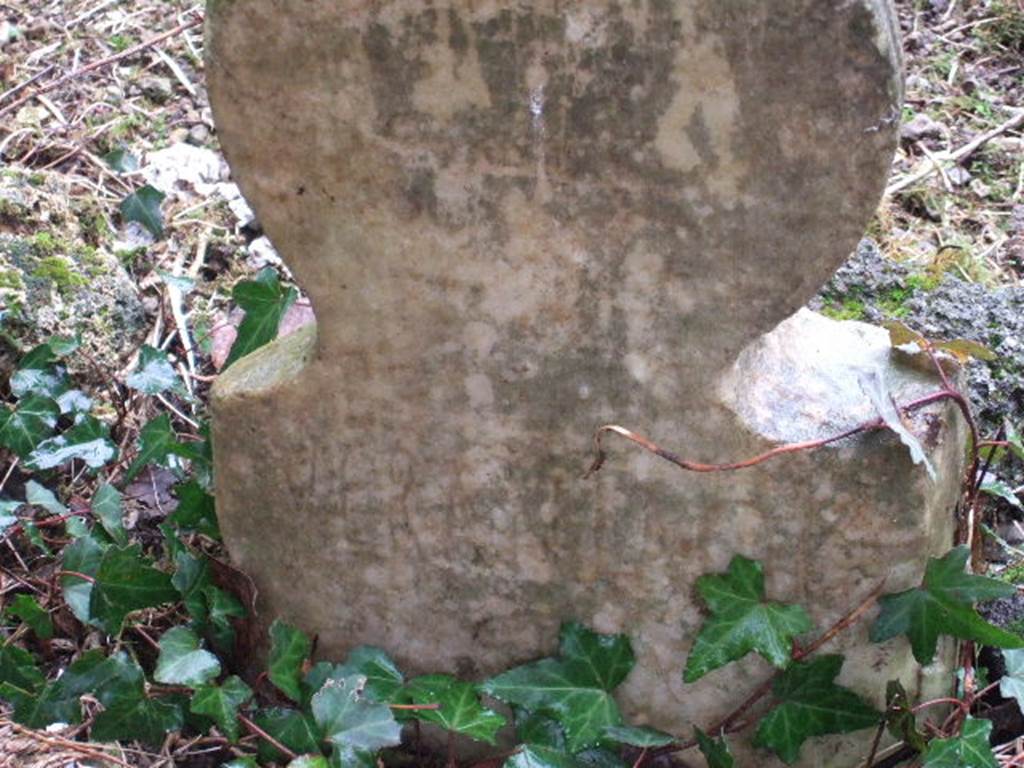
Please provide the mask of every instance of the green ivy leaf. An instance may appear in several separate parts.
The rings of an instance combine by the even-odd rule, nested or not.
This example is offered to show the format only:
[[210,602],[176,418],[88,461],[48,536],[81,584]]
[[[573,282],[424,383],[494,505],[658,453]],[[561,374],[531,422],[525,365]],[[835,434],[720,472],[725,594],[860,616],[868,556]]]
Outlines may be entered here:
[[91,623],[90,605],[93,581],[70,573],[77,573],[94,579],[102,559],[105,548],[91,536],[85,536],[77,539],[64,548],[62,569],[65,573],[61,575],[61,583],[64,599],[74,616],[85,625]]
[[122,495],[109,483],[102,483],[97,489],[93,496],[91,503],[91,511],[114,542],[120,546],[127,544],[127,537],[123,525]]
[[458,680],[449,675],[436,674],[417,677],[408,683],[400,695],[401,702],[415,704],[439,704],[439,709],[414,711],[413,715],[416,719],[436,724],[449,731],[491,744],[496,744],[496,734],[506,723],[506,718],[480,704],[476,685]]
[[193,530],[216,539],[220,539],[220,534],[215,511],[215,499],[195,479],[176,485],[174,490],[178,500],[178,505],[168,518],[169,522],[184,530]]
[[350,652],[344,664],[337,667],[333,677],[341,678],[359,674],[367,679],[362,692],[367,700],[385,703],[393,701],[395,696],[404,684],[404,677],[394,662],[382,649],[371,646],[358,646]]
[[126,383],[128,387],[148,395],[157,395],[169,390],[179,393],[184,393],[184,388],[175,370],[164,351],[155,348],[145,344],[141,349],[137,366],[134,372],[128,376]]
[[102,158],[111,169],[119,173],[130,173],[139,169],[139,159],[122,147],[111,151],[106,154]]
[[327,758],[322,755],[302,755],[289,763],[287,768],[330,768]]
[[576,622],[567,622],[560,629],[560,654],[572,668],[571,673],[574,679],[610,692],[624,681],[635,665],[635,657],[629,638],[624,635],[602,635]]
[[577,761],[570,755],[559,750],[537,745],[528,745],[523,747],[504,762],[503,768],[579,768]]
[[312,649],[311,641],[302,631],[276,618],[270,628],[271,646],[268,665],[268,676],[272,683],[283,693],[295,702],[302,701],[302,667],[305,660],[310,656]]
[[621,758],[618,753],[605,748],[593,748],[577,753],[573,756],[580,768],[629,768],[633,763],[625,763]]
[[516,735],[517,741],[522,744],[526,744],[549,747],[564,752],[566,747],[564,730],[558,721],[541,712],[529,712],[520,708],[514,708]]
[[171,423],[169,414],[163,413],[146,423],[140,432],[138,454],[126,472],[126,481],[130,481],[149,464],[165,465],[169,457],[176,456],[189,459],[193,458],[194,453],[189,447],[179,443]]
[[961,545],[939,559],[929,558],[922,586],[898,593],[885,595],[879,600],[881,611],[870,632],[872,642],[882,642],[903,633],[908,637],[916,660],[923,665],[931,664],[935,654],[938,637],[943,634],[1002,648],[1024,648],[1022,638],[985,622],[973,608],[974,601],[1013,596],[1017,592],[1013,586],[996,580],[970,574],[965,571],[970,554],[967,547]]
[[140,224],[158,239],[163,238],[163,221],[160,206],[166,195],[150,185],[145,185],[124,199],[120,205],[120,211],[123,218],[126,222],[134,221]]
[[23,691],[33,692],[44,686],[45,678],[36,665],[34,658],[29,652],[9,644],[0,646],[0,685],[12,686]]
[[562,654],[558,659],[547,659],[517,667],[486,682],[482,689],[488,694],[507,703],[530,710],[549,714],[559,721],[565,732],[567,748],[574,753],[598,744],[606,727],[622,724],[621,714],[609,690],[599,686],[605,684],[621,682],[633,666],[633,651],[626,636],[599,636],[574,624],[566,624],[561,633],[560,650]]
[[930,742],[925,758],[924,768],[999,768],[999,764],[992,751],[989,741],[992,725],[991,720],[979,719],[968,716],[964,722],[961,733],[958,737],[950,739],[935,739]]
[[802,745],[809,737],[851,732],[877,725],[882,716],[854,693],[833,683],[843,664],[842,655],[825,655],[809,661],[795,664],[780,674],[773,684],[772,693],[779,704],[760,721],[754,740],[755,745],[771,749],[787,764],[793,763],[798,757]]
[[207,603],[209,636],[215,649],[222,654],[230,654],[234,648],[235,638],[235,631],[230,618],[244,618],[247,614],[244,606],[235,596],[211,584],[202,590]]
[[617,743],[637,747],[643,749],[648,749],[666,746],[676,741],[674,737],[661,731],[647,727],[623,726],[612,726],[604,728],[604,736]]
[[190,701],[190,710],[194,713],[211,717],[225,736],[233,743],[238,741],[239,731],[238,710],[252,699],[252,691],[238,676],[230,676],[221,686],[211,685],[198,687]]
[[1024,650],[1004,650],[1002,654],[1005,662],[1005,673],[1000,682],[1000,693],[1003,698],[1012,698],[1016,700],[1020,710],[1024,713]]
[[15,409],[9,410],[5,407],[0,406],[0,444],[7,447],[21,458],[25,458],[42,442],[52,434],[60,413],[59,404],[48,397],[36,395],[29,395],[21,400]]
[[82,517],[78,515],[69,516],[65,521],[65,530],[68,536],[73,540],[92,535],[92,530]]
[[609,691],[594,685],[596,679],[615,679],[607,670],[596,672],[589,670],[581,657],[546,659],[514,668],[485,682],[482,688],[487,694],[507,703],[533,711],[544,711],[557,719],[565,730],[567,746],[571,752],[577,752],[599,743],[606,727],[622,724],[621,714]]
[[14,514],[24,504],[18,501],[0,499],[0,534],[3,534],[4,531],[18,523],[20,519]]
[[221,768],[261,768],[254,758],[250,757],[241,757],[224,764]]
[[1015,426],[1007,420],[1005,429],[1006,439],[1010,452],[1014,454],[1019,460],[1024,461],[1024,440]]
[[54,629],[52,621],[47,611],[41,607],[34,597],[26,594],[17,594],[11,601],[5,612],[9,615],[17,617],[33,631],[37,637],[43,640],[48,640],[53,637]]
[[117,449],[110,437],[109,428],[97,419],[89,415],[80,415],[76,423],[64,433],[42,441],[29,456],[26,462],[27,467],[34,470],[43,470],[56,468],[74,459],[82,460],[90,469],[99,469],[114,460],[117,455]]
[[766,601],[762,563],[737,555],[731,560],[727,573],[700,576],[696,588],[711,612],[701,629],[687,660],[684,679],[688,683],[695,682],[708,673],[755,651],[776,667],[783,668],[790,663],[793,637],[812,628],[811,621],[803,607]]
[[53,492],[33,480],[29,480],[26,484],[25,488],[26,496],[26,503],[30,505],[42,508],[54,515],[63,515],[69,510],[62,504],[61,504]]
[[897,739],[904,742],[919,753],[924,752],[927,747],[927,741],[924,735],[917,729],[917,720],[913,712],[910,700],[901,682],[897,679],[888,682],[886,692],[886,719],[889,733]]
[[40,369],[20,367],[11,376],[9,384],[12,393],[20,398],[31,396],[41,396],[56,400],[69,389],[70,385],[63,369],[58,367],[49,367]]
[[92,409],[93,401],[83,391],[76,389],[70,389],[57,396],[56,401],[62,414],[86,414]]
[[47,557],[52,556],[52,550],[48,547],[42,534],[35,523],[28,520],[22,522],[23,530],[30,543],[41,551]]
[[707,763],[708,768],[734,768],[734,759],[724,738],[713,739],[699,728],[695,728],[695,735],[699,748]]
[[79,333],[74,336],[68,336],[56,335],[51,337],[43,344],[33,350],[22,360],[34,360],[33,353],[44,355],[43,348],[48,349],[49,361],[53,362],[72,354],[80,348],[82,341]]
[[[276,707],[261,710],[256,713],[253,719],[257,726],[296,754],[309,753],[318,753],[320,749],[320,730],[313,718],[297,710]],[[258,746],[258,754],[261,762],[282,762],[286,759],[284,755],[261,739]]]
[[20,398],[30,395],[44,396],[54,399],[70,388],[64,370],[55,365],[59,359],[75,351],[80,343],[80,339],[67,337],[53,337],[48,341],[30,350],[21,360],[18,368],[11,377],[9,384],[12,394]]
[[159,747],[163,742],[167,733],[180,730],[184,724],[184,714],[178,702],[151,699],[141,695],[134,697],[126,697],[116,700],[103,712],[98,715],[92,727],[91,736],[93,740],[102,742],[138,740],[150,746]]
[[1010,485],[1000,480],[987,480],[981,484],[979,491],[1003,500],[1012,506],[1018,509],[1024,510],[1024,505],[1013,490]]
[[374,752],[386,747],[400,744],[401,727],[395,719],[388,705],[369,701],[361,694],[366,679],[357,675],[341,680],[328,680],[311,701],[311,709],[315,720],[334,747],[343,764],[352,759],[358,760],[357,753]]
[[177,594],[168,575],[152,567],[149,560],[143,557],[141,548],[138,544],[121,548],[112,546],[104,552],[96,573],[90,596],[89,613],[91,620],[108,634],[115,635],[120,632],[125,616],[133,611],[175,601]]
[[240,281],[233,289],[232,296],[236,303],[245,310],[245,316],[239,327],[237,336],[225,364],[226,367],[258,348],[274,340],[281,320],[298,295],[294,288],[286,288],[280,284],[277,273],[270,267],[264,269],[251,281]]
[[159,643],[160,651],[153,679],[160,683],[187,686],[195,688],[208,683],[219,676],[221,668],[217,657],[208,651],[202,649],[197,635],[191,630],[185,627],[175,627],[164,633]]
[[71,665],[59,679],[47,685],[38,696],[18,702],[13,716],[17,722],[28,727],[39,729],[56,722],[77,723],[81,721],[80,697],[87,693],[107,707],[111,706],[116,699],[141,697],[144,687],[144,676],[140,667],[122,651],[107,658],[99,648],[86,653]]
[[199,627],[203,627],[208,621],[208,608],[204,590],[211,584],[209,563],[205,556],[201,557],[194,556],[187,548],[175,553],[174,558],[176,569],[171,578],[172,584],[179,593],[187,611]]

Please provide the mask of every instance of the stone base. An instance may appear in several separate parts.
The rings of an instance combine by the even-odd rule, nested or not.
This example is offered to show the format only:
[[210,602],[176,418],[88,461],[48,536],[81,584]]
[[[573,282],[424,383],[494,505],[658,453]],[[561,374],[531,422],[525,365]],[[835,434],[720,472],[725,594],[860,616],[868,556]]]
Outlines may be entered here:
[[[752,455],[780,443],[833,435],[876,415],[857,378],[877,371],[900,403],[937,389],[937,381],[890,349],[886,331],[858,323],[839,323],[803,310],[746,349],[722,382],[718,398],[693,398],[672,410],[646,414],[636,391],[623,396],[633,406],[616,409],[616,395],[573,387],[575,402],[563,399],[565,387],[539,373],[491,395],[514,399],[516,416],[475,418],[473,394],[435,425],[407,424],[402,403],[356,414],[346,406],[342,381],[328,399],[330,368],[317,361],[315,331],[308,328],[244,358],[219,378],[212,395],[218,518],[234,562],[257,582],[261,622],[281,617],[318,636],[321,655],[339,660],[354,645],[368,643],[384,647],[407,673],[448,671],[476,680],[555,650],[559,622],[575,618],[603,632],[626,632],[633,640],[639,663],[618,696],[630,719],[684,735],[731,709],[771,671],[757,658],[710,673],[695,685],[683,685],[681,669],[704,616],[692,589],[698,575],[722,570],[737,552],[764,561],[769,598],[806,605],[820,631],[853,607],[884,578],[890,592],[918,583],[928,557],[942,554],[953,544],[953,513],[963,469],[964,424],[952,408],[939,405],[913,414],[913,422],[939,475],[933,483],[892,433],[870,433],[812,453],[785,456],[748,470],[720,475],[691,475],[612,437],[607,465],[594,479],[583,480],[595,427],[618,422],[691,459],[718,462]],[[886,680],[899,677],[910,691],[939,694],[950,681],[950,668],[918,669],[903,639],[871,646],[865,621],[825,650],[848,655],[840,680],[882,706]],[[872,734],[861,733],[805,744],[800,765],[848,768],[865,756]],[[733,739],[739,765],[776,766],[774,757],[750,749],[743,734]]]

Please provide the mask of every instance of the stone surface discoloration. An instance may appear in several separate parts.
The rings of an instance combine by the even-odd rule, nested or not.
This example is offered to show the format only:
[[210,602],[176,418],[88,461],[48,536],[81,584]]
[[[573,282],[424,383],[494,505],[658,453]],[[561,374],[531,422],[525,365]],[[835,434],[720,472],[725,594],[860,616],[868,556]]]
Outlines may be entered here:
[[[877,436],[727,477],[691,477],[621,445],[596,480],[582,480],[595,427],[616,421],[708,462],[762,451],[784,426],[734,407],[768,387],[806,401],[804,427],[820,405],[836,419],[863,411],[862,394],[821,397],[800,387],[835,374],[804,343],[806,336],[846,338],[855,362],[884,368],[899,397],[911,397],[934,384],[891,362],[884,338],[806,317],[786,324],[739,358],[742,349],[805,303],[853,247],[880,195],[895,142],[900,79],[888,3],[852,0],[578,2],[470,0],[386,2],[222,0],[209,8],[209,77],[222,143],[244,192],[317,309],[319,332],[283,340],[234,365],[214,388],[214,432],[219,510],[231,555],[258,580],[264,610],[314,630],[329,655],[364,641],[386,647],[410,670],[451,670],[476,678],[552,650],[560,621],[571,618],[634,637],[640,661],[621,698],[627,711],[643,722],[678,731],[728,706],[747,686],[727,670],[685,687],[679,671],[702,616],[690,590],[699,573],[723,569],[734,552],[765,559],[774,596],[807,602],[820,623],[834,619],[892,570],[891,586],[908,585],[952,535],[947,515],[958,477],[961,432],[948,410],[930,449],[947,474],[930,485],[896,441]],[[915,683],[904,645],[869,651],[847,674],[857,683],[872,664]],[[811,765],[826,765],[835,742],[809,750]],[[807,352],[791,360],[771,352],[795,344]],[[735,382],[724,400],[718,382],[725,376]]]

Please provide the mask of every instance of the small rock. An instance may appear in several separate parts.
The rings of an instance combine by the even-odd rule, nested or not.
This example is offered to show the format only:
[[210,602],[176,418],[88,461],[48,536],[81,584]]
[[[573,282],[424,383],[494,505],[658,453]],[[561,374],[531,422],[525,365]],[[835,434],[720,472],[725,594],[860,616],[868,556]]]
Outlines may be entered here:
[[165,77],[149,75],[140,78],[137,82],[137,86],[143,94],[152,101],[159,104],[163,103],[170,99],[173,94],[173,90],[171,80]]
[[928,115],[923,113],[918,113],[908,122],[901,127],[901,137],[907,141],[915,141],[926,138],[941,138],[945,133],[947,129],[943,124],[935,120]]
[[975,77],[967,77],[961,83],[961,88],[964,94],[969,95],[977,93],[981,87],[982,83]]
[[920,75],[912,74],[907,77],[906,82],[907,91],[929,92],[933,90],[933,84],[926,78]]
[[0,22],[0,48],[13,41],[19,38],[21,34],[18,27],[5,20],[6,21]]
[[952,185],[959,187],[970,183],[973,177],[966,169],[960,166],[955,166],[947,171],[946,172],[946,176]]
[[218,192],[227,203],[230,210],[237,220],[239,228],[259,229],[259,224],[253,211],[241,194],[236,184],[228,182],[218,185]]
[[282,318],[278,328],[278,336],[282,338],[291,334],[305,326],[312,324],[316,322],[315,315],[308,298],[302,298],[294,303],[286,312]]
[[148,183],[167,195],[181,198],[190,196],[189,192],[203,196],[207,196],[217,191],[219,185],[227,176],[227,165],[219,154],[211,150],[181,142],[149,154],[142,173]]
[[991,193],[991,187],[980,179],[975,178],[970,183],[970,190],[979,197],[984,198],[988,197]]
[[202,146],[206,144],[210,137],[210,130],[204,123],[197,123],[190,128],[188,134],[188,142],[197,146]]
[[282,266],[282,261],[271,242],[266,236],[261,236],[248,245],[248,255],[246,259],[247,265],[254,269],[262,269],[263,267],[270,266],[278,267]]

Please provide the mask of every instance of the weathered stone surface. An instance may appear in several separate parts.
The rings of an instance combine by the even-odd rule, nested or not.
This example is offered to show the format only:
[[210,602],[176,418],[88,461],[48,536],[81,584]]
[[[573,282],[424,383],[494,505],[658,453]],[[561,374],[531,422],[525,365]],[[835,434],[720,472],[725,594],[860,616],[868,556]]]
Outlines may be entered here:
[[0,174],[0,310],[4,335],[0,342],[0,377],[7,378],[23,351],[56,335],[81,335],[89,360],[74,358],[68,361],[73,371],[91,382],[97,368],[115,371],[124,365],[127,355],[138,346],[148,329],[147,318],[134,283],[117,257],[109,251],[107,225],[103,214],[95,205],[78,199],[62,174],[20,172],[9,169]]
[[[773,596],[808,603],[820,624],[838,617],[887,574],[896,589],[918,578],[927,555],[947,548],[960,462],[960,427],[948,410],[919,417],[942,481],[931,485],[896,440],[878,434],[729,476],[689,476],[620,444],[596,479],[582,480],[595,427],[618,422],[705,461],[735,459],[782,440],[855,424],[870,407],[860,390],[832,392],[827,383],[873,368],[884,374],[901,399],[935,385],[892,359],[883,334],[803,314],[754,342],[809,299],[854,246],[879,197],[895,143],[899,101],[898,56],[889,5],[881,0],[742,2],[381,2],[218,0],[209,7],[209,78],[221,142],[246,197],[316,308],[320,327],[301,331],[235,364],[214,387],[214,441],[220,517],[231,554],[257,580],[265,617],[281,615],[317,633],[328,656],[365,641],[386,647],[410,670],[450,670],[475,678],[553,650],[559,622],[570,618],[633,636],[640,660],[620,700],[637,720],[676,731],[713,719],[759,681],[757,661],[684,687],[680,669],[703,615],[691,591],[698,574],[723,568],[736,551],[765,560]],[[858,686],[897,674],[918,688],[905,644],[868,649],[860,633],[845,675]],[[851,751],[834,741],[807,749],[806,765],[848,765]]]

